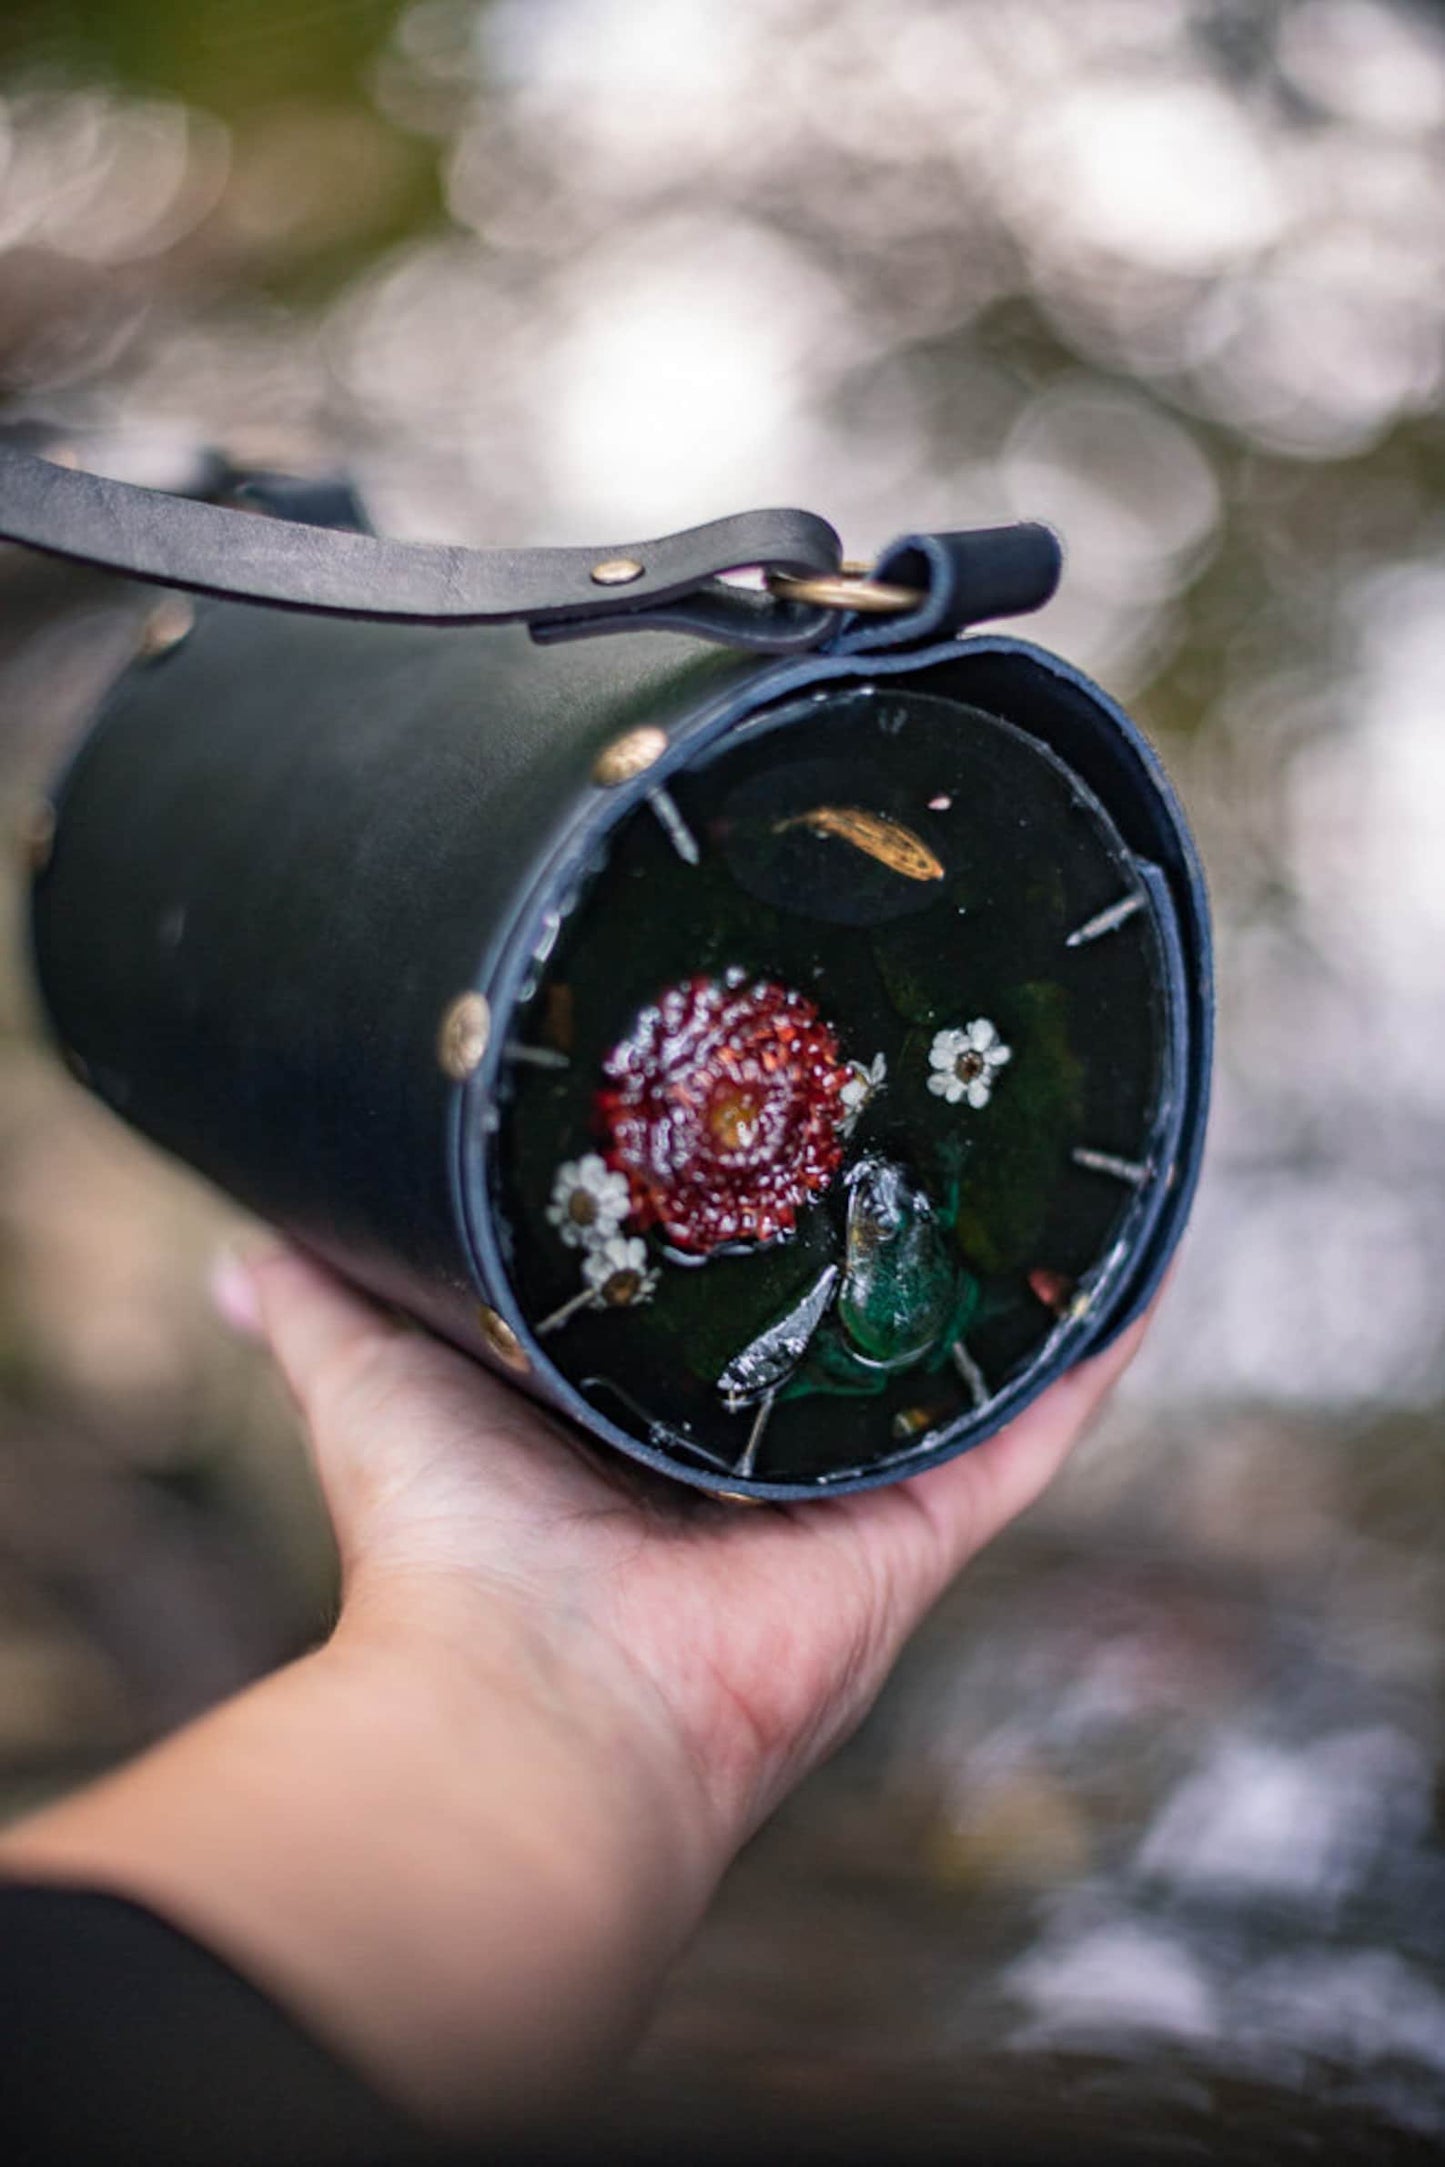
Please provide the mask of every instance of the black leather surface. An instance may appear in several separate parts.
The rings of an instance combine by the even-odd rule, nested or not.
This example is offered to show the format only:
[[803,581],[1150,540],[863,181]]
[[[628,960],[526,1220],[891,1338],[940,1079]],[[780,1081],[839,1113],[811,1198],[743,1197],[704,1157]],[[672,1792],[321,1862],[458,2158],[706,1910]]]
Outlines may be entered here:
[[213,603],[179,649],[130,671],[70,769],[52,860],[34,891],[33,928],[41,980],[59,1037],[106,1103],[257,1211],[441,1329],[475,1340],[476,1292],[454,1205],[448,1122],[455,1091],[436,1063],[437,1024],[451,999],[478,981],[490,943],[513,923],[563,826],[605,795],[590,783],[592,760],[608,739],[640,720],[664,724],[756,674],[759,661],[655,634],[538,651],[520,627],[436,631]]

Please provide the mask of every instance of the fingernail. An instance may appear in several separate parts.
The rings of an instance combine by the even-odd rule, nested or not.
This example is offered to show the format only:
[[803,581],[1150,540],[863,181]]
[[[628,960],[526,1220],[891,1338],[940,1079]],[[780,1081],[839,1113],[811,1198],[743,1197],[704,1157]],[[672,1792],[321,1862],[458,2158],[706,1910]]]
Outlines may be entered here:
[[263,1329],[261,1310],[254,1279],[247,1265],[234,1250],[223,1250],[214,1260],[209,1274],[208,1289],[212,1303],[221,1320],[240,1337],[253,1340],[261,1337]]

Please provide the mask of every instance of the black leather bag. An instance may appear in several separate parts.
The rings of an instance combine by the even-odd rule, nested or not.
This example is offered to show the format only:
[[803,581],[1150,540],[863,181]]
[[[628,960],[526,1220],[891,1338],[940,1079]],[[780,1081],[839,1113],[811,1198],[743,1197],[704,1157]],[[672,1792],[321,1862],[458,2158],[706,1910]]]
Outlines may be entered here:
[[[1203,1142],[1211,1060],[1211,928],[1198,856],[1158,757],[1109,696],[1053,654],[969,624],[1039,605],[1058,577],[1057,543],[1040,527],[905,538],[861,581],[839,571],[837,537],[810,514],[759,512],[657,543],[504,555],[401,545],[315,521],[320,499],[276,483],[251,485],[252,514],[121,486],[0,448],[0,533],[203,595],[185,634],[127,671],[57,786],[32,889],[33,952],[44,1004],[69,1066],[115,1112],[351,1278],[480,1356],[590,1434],[677,1478],[725,1495],[799,1499],[895,1480],[976,1443],[1143,1310],[1187,1219]],[[640,999],[704,980],[676,967],[694,948],[729,985],[758,970],[752,924],[798,939],[790,880],[801,866],[829,919],[802,1011],[825,1013],[857,961],[865,1009],[882,986],[898,1011],[886,1093],[856,1128],[872,1044],[830,1054],[829,1168],[773,1245],[723,1244],[700,1272],[663,1200],[603,1226],[625,1244],[652,1225],[647,1270],[608,1283],[656,1296],[649,1314],[609,1320],[581,1282],[579,1355],[541,1313],[583,1256],[536,1177],[519,1198],[529,1141],[571,1119],[575,1153],[620,1163],[583,1116],[596,1062],[536,1039],[576,989],[618,1038]],[[930,1243],[943,1208],[902,1173],[913,1128],[939,1138],[962,1258],[948,1262],[963,1304],[911,1369],[869,1337],[878,1197],[908,1192]],[[934,734],[969,716],[999,757],[986,835],[948,792],[909,797],[901,715]],[[978,861],[953,908],[1014,1044],[971,1052],[969,990],[941,1006],[939,938],[945,834]],[[1129,1033],[1150,1035],[1150,1099],[1136,1152],[1093,1130],[1065,1149],[1059,1127],[1136,1090],[1107,1072]],[[1085,822],[1127,884],[1063,937],[1069,820]],[[853,730],[882,795],[870,814],[812,781]],[[1147,940],[1148,1027],[1109,1019],[1135,982],[1108,955]],[[621,872],[631,851],[656,851],[656,910],[627,919]],[[623,911],[575,989],[557,974],[599,911]],[[1017,773],[1020,898],[998,898],[1008,841]],[[708,915],[740,896],[739,969]],[[669,1402],[664,1372],[705,1342],[715,1351]],[[1067,1271],[1046,1248],[1077,1220],[1094,1229]],[[597,1370],[635,1332],[629,1388]],[[1012,964],[1048,925],[1053,961]],[[1030,1062],[1051,1079],[1022,1123]],[[768,569],[766,586],[719,577],[741,565]]]

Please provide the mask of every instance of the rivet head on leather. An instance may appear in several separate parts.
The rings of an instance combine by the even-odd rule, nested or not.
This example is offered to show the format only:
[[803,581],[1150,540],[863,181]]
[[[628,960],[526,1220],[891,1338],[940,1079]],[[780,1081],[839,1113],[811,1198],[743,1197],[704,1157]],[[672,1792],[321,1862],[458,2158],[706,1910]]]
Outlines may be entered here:
[[479,1305],[476,1318],[490,1353],[505,1366],[517,1374],[525,1374],[530,1368],[530,1360],[513,1329],[497,1311],[486,1305]]
[[437,1059],[444,1073],[454,1081],[464,1082],[481,1063],[489,1042],[491,1019],[490,1008],[485,996],[473,991],[458,996],[445,1009],[437,1034]]
[[594,763],[593,777],[598,784],[608,787],[620,785],[651,767],[667,749],[666,733],[654,726],[640,726],[621,735],[604,748]]
[[151,609],[141,627],[138,642],[138,653],[145,658],[155,658],[172,650],[188,636],[195,623],[194,605],[182,595],[172,595],[164,598]]
[[619,586],[629,584],[644,575],[644,566],[639,560],[623,556],[603,560],[593,566],[590,576],[594,583],[603,586]]

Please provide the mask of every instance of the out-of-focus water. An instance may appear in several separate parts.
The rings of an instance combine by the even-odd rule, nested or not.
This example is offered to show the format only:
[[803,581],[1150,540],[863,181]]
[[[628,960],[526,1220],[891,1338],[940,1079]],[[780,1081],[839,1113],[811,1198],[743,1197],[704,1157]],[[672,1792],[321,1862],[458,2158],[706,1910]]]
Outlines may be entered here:
[[[1156,1332],[1116,1408],[1050,1497],[948,1599],[860,1740],[755,1843],[673,1988],[633,2084],[643,2105],[756,2092],[780,2101],[1105,2124],[1158,2156],[1223,2139],[1266,2159],[1372,2116],[1429,2137],[1445,2122],[1445,1891],[1439,1830],[1445,1063],[1445,473],[1439,391],[1445,358],[1445,34],[1437,11],[1390,0],[952,0],[757,0],[723,11],[685,0],[421,0],[413,7],[76,1],[10,10],[0,28],[0,389],[9,416],[56,419],[108,470],[164,484],[204,441],[277,464],[348,463],[389,531],[478,541],[607,539],[772,501],[814,504],[863,556],[903,528],[1042,515],[1068,537],[1068,578],[1036,630],[1131,703],[1160,741],[1204,842],[1220,922],[1223,1007],[1218,1109],[1198,1219]],[[109,1761],[323,1628],[329,1557],[289,1422],[260,1368],[208,1319],[203,1268],[229,1215],[90,1106],[34,1039],[15,937],[0,975],[0,1783],[14,1804]],[[0,797],[14,814],[131,647],[143,598],[0,555]]]

